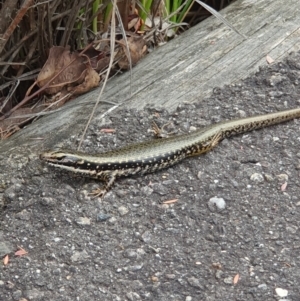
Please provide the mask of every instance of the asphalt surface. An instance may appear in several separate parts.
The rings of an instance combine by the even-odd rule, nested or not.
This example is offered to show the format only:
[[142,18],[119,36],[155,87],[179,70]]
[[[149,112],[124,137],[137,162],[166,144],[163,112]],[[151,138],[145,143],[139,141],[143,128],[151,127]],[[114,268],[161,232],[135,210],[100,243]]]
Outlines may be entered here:
[[[1,215],[1,232],[3,239],[0,247],[1,257],[9,251],[9,263],[0,269],[0,300],[54,300],[58,301],[77,300],[178,300],[191,301],[237,300],[241,301],[262,300],[300,300],[300,244],[299,237],[300,215],[300,186],[299,182],[300,164],[300,120],[296,120],[224,140],[214,150],[203,156],[186,160],[180,164],[160,172],[140,177],[120,179],[102,201],[90,197],[88,193],[101,184],[94,180],[84,178],[43,165],[38,159],[38,153],[14,157],[14,168],[10,168],[12,163],[1,154],[1,193],[3,204]],[[299,107],[300,100],[300,53],[291,55],[283,62],[264,68],[250,78],[223,89],[216,88],[212,97],[200,103],[180,105],[175,112],[168,112],[161,108],[150,108],[140,111],[122,109],[108,117],[104,129],[114,129],[115,133],[104,133],[95,122],[90,128],[82,150],[89,152],[99,152],[132,142],[152,139],[151,122],[156,121],[160,126],[170,122],[168,130],[180,133],[225,120]],[[75,134],[63,143],[64,147],[76,149],[80,135]],[[20,246],[28,253],[22,256],[14,256]]]

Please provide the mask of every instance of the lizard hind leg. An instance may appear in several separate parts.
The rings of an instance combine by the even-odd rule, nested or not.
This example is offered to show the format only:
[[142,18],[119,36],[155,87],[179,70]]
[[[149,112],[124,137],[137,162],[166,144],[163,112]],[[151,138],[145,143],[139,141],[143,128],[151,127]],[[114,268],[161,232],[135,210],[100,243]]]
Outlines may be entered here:
[[156,123],[154,120],[152,123],[152,132],[154,133],[154,137],[157,138],[166,138],[176,133],[174,131],[169,133],[165,129],[165,127],[169,126],[171,123],[171,121],[165,124],[160,128]]
[[210,139],[204,143],[198,146],[198,148],[196,152],[193,152],[192,156],[195,156],[206,153],[213,149],[223,138],[222,133],[222,131],[220,130]]
[[207,150],[206,150],[207,152],[211,150],[216,146],[217,146],[219,142],[223,139],[222,134],[222,130],[221,130],[219,131],[218,131],[208,143]]

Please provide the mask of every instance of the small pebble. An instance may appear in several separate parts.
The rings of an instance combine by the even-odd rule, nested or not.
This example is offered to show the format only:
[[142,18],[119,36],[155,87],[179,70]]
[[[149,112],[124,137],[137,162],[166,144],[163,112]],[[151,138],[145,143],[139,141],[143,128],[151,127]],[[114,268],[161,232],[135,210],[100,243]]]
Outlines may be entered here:
[[216,279],[221,279],[222,275],[224,274],[223,271],[219,270],[217,270],[215,274]]
[[90,257],[88,253],[84,250],[82,251],[83,252],[75,251],[71,257],[71,261],[75,262],[79,261],[79,262],[83,261],[88,258]]
[[151,241],[152,237],[151,233],[149,231],[145,231],[142,235],[142,237],[143,241],[147,243]]
[[259,173],[255,173],[250,176],[250,180],[257,183],[260,183],[264,182],[264,178],[262,174]]
[[204,172],[203,171],[199,171],[197,175],[197,177],[200,181],[203,177],[204,179]]
[[76,222],[78,225],[82,225],[82,226],[86,225],[90,225],[91,224],[91,220],[89,218],[85,217],[81,217],[77,218]]
[[146,186],[141,189],[142,193],[146,195],[146,196],[150,196],[153,192],[153,189],[151,187],[147,186]]
[[279,180],[278,181],[283,183],[288,181],[288,175],[286,174],[280,174],[275,177]]
[[286,297],[288,295],[288,291],[285,289],[280,288],[276,288],[275,290],[276,294],[280,297]]
[[176,275],[175,277],[175,274],[167,274],[165,275],[167,279],[175,279]]
[[119,214],[122,216],[126,215],[129,211],[129,209],[128,208],[124,206],[120,206],[118,209]]
[[[12,244],[8,241],[5,240],[2,235],[2,233],[0,230],[0,257],[4,257],[7,254],[11,252],[13,252],[14,248]],[[0,284],[1,286],[1,281]]]
[[227,284],[232,284],[233,282],[233,278],[231,277],[228,277],[224,278],[224,283]]
[[133,250],[131,249],[129,249],[124,252],[124,257],[129,258],[135,258],[137,257],[137,253]]
[[12,293],[13,299],[16,300],[20,300],[20,299],[22,296],[22,291],[20,290],[16,290],[16,291]]
[[247,116],[245,115],[247,115],[245,111],[241,110],[237,110],[239,111],[237,112],[240,118],[243,118]]
[[54,207],[56,205],[56,201],[53,198],[49,197],[44,197],[40,200],[40,204],[46,207],[48,206],[49,207]]
[[154,191],[154,192],[162,196],[167,195],[168,195],[169,191],[168,188],[160,183],[155,183],[155,185],[154,183],[152,187]]
[[108,220],[110,217],[111,219],[111,215],[106,214],[102,213],[99,213],[97,216],[97,221],[102,222]]
[[128,292],[126,295],[127,299],[131,301],[140,300],[141,300],[141,298],[137,293],[133,292]]
[[208,205],[211,210],[215,210],[215,208],[219,209],[220,210],[224,210],[226,206],[226,203],[224,199],[223,198],[213,197],[210,200],[209,198]]
[[116,223],[117,219],[113,216],[111,218],[110,217],[108,221],[111,225],[112,224]]
[[125,267],[123,269],[126,271],[134,271],[132,272],[136,271],[141,270],[143,266],[142,263],[141,265],[137,265]]
[[267,290],[267,286],[264,282],[263,284],[258,285],[258,289],[265,290]]
[[200,281],[195,277],[191,277],[187,279],[188,283],[192,286],[196,288],[202,288]]
[[295,226],[290,225],[292,226],[287,226],[286,229],[287,231],[293,234],[296,234],[299,228]]
[[266,180],[266,181],[271,182],[275,179],[271,176],[273,175],[267,174],[264,175],[264,176]]

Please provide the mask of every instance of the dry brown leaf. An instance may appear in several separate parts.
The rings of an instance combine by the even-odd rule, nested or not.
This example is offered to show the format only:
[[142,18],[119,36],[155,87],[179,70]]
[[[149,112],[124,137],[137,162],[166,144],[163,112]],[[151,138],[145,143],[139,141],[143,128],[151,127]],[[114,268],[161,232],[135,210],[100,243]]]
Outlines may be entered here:
[[238,283],[240,277],[239,274],[236,274],[233,280],[233,283],[234,285]]
[[284,182],[281,186],[281,191],[285,191],[287,187],[287,182]]
[[6,255],[3,259],[3,264],[6,265],[8,264],[9,260],[9,255]]
[[[140,28],[142,24],[142,20],[139,16],[135,15],[133,15],[131,19],[128,23],[128,30],[132,30],[130,29],[134,28],[134,31],[137,32],[139,28]],[[129,17],[130,19],[130,16]]]
[[99,72],[103,71],[104,69],[108,68],[110,60],[110,58],[109,57],[106,57],[99,59],[96,64],[96,67],[94,69]]
[[[147,49],[146,45],[146,41],[141,37],[136,37],[132,36],[127,39],[128,46],[129,48],[132,65],[133,66],[143,57]],[[122,47],[120,51],[118,53],[117,58],[121,58],[118,62],[119,67],[124,70],[128,70],[130,67],[126,44],[125,40],[121,39],[123,40],[120,40],[120,43],[122,43]]]
[[[109,45],[107,41],[100,40],[96,42],[95,42],[93,46],[85,51],[84,54],[89,60],[91,66],[94,70],[98,72],[102,71],[107,68],[109,64],[110,58],[108,55],[110,51]],[[79,50],[78,51],[80,53],[83,49]]]
[[112,133],[116,132],[116,129],[101,129],[100,132],[107,133]]
[[19,250],[15,252],[15,256],[22,256],[28,254],[28,252],[24,249],[20,247],[19,248],[18,246]]
[[[38,87],[42,87],[55,76],[63,69],[64,69],[50,84],[48,88],[46,89],[46,93],[51,94],[55,94],[60,91],[66,86],[70,84],[74,84],[83,82],[85,73],[83,74],[86,67],[84,63],[84,57],[79,56],[79,54],[74,52],[72,54],[69,49],[63,47],[55,46],[50,49],[48,58],[45,64],[39,74],[37,80]],[[70,62],[74,60],[73,64]]]
[[173,200],[168,200],[163,202],[163,204],[170,204],[175,203],[179,200],[177,199],[171,199]]
[[80,84],[75,87],[72,87],[68,88],[68,91],[72,91],[73,96],[74,95],[78,94],[82,94],[91,90],[99,85],[100,77],[96,71],[90,66],[88,65],[86,70],[84,70],[85,75],[84,77],[84,81]]
[[72,94],[82,94],[98,86],[100,79],[98,74],[91,66],[89,57],[85,55],[80,56],[77,52],[71,53],[68,48],[60,47],[51,47],[48,59],[38,76],[37,83],[39,87],[43,87],[47,83],[51,81],[50,85],[44,90],[49,94],[54,94],[65,91],[72,92]]

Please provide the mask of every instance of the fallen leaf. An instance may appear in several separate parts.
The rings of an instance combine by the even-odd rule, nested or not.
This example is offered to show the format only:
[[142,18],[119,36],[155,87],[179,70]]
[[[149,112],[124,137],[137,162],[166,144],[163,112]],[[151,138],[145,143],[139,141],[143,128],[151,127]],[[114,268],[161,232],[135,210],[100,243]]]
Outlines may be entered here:
[[173,200],[168,200],[163,202],[163,204],[170,204],[175,203],[179,200],[177,199],[171,199]]
[[[83,57],[80,57],[78,53],[72,52],[71,54],[70,49],[58,46],[55,46],[50,49],[48,58],[37,78],[37,85],[42,88],[47,82],[52,81],[49,86],[46,90],[46,93],[51,94],[55,94],[63,89],[67,85],[76,82],[82,82],[84,78],[83,78],[82,74],[85,69],[85,65],[83,63]],[[54,80],[50,80],[59,73],[62,69],[64,69]],[[69,63],[74,60],[75,62]]]
[[[127,39],[131,60],[132,66],[134,66],[144,55],[147,49],[146,45],[146,41],[141,37],[136,37],[132,36]],[[127,49],[125,40],[123,38],[120,42],[122,46],[121,50],[117,54],[116,58],[119,59],[118,64],[120,68],[124,70],[128,70],[130,67]]]
[[[89,48],[90,49],[85,50],[84,54],[88,59],[92,68],[96,71],[99,72],[107,68],[109,64],[110,59],[109,55],[110,51],[110,48],[108,42],[104,40],[99,40],[94,42],[93,47]],[[85,49],[79,49],[78,52],[80,52],[84,50]]]
[[239,274],[236,274],[233,280],[233,283],[234,285],[238,283],[240,277]]
[[139,29],[142,23],[141,24],[141,20],[140,17],[136,16],[132,16],[132,18],[128,23],[128,28],[129,30],[133,28],[135,29],[135,32]]
[[22,256],[28,254],[28,252],[24,249],[20,247],[19,248],[18,246],[19,250],[15,252],[15,256]]
[[86,70],[84,70],[84,81],[78,85],[74,87],[68,87],[68,91],[71,91],[73,95],[83,94],[84,93],[89,91],[93,88],[97,87],[99,85],[100,77],[96,71],[89,65],[87,65],[86,68]]
[[287,187],[287,182],[284,182],[281,186],[281,191],[285,191]]
[[6,255],[3,260],[3,264],[6,265],[7,265],[9,261],[9,257],[10,256]]
[[116,129],[101,129],[100,132],[107,133],[112,133],[116,132]]
[[50,50],[48,58],[37,78],[37,86],[42,87],[50,81],[49,86],[44,90],[49,94],[55,94],[66,90],[74,93],[75,94],[81,94],[90,90],[98,85],[100,78],[98,74],[91,66],[89,57],[85,55],[80,55],[76,52],[71,53],[69,49],[58,46],[53,46]]

